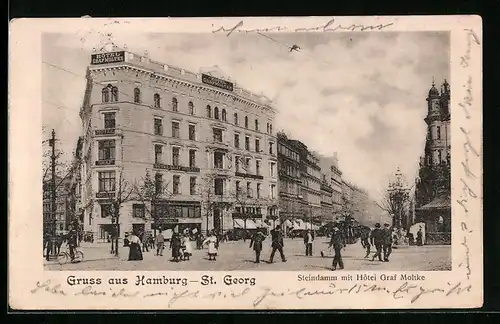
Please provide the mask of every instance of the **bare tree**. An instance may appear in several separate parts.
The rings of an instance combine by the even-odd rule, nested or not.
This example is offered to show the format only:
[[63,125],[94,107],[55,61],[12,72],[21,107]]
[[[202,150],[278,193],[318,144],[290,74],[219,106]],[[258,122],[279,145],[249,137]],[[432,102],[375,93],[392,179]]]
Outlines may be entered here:
[[114,226],[114,239],[112,239],[111,249],[111,253],[114,253],[118,257],[119,253],[120,219],[120,210],[123,204],[134,199],[133,195],[134,189],[133,185],[125,179],[123,166],[118,172],[118,179],[115,178],[115,181],[110,181],[109,185],[100,186],[99,188],[98,197],[106,199],[104,205],[108,206],[107,212],[111,214],[112,218],[112,223]]
[[410,204],[410,200],[407,191],[394,192],[387,190],[383,196],[380,203],[376,203],[381,209],[385,211],[392,217],[393,221],[393,226],[397,226],[395,220],[398,219],[400,220],[405,218],[409,211]]
[[156,237],[156,230],[159,218],[158,209],[159,204],[165,202],[168,210],[169,201],[174,195],[172,191],[169,190],[170,186],[170,182],[159,178],[156,175],[154,180],[147,169],[145,176],[141,178],[140,182],[133,185],[134,198],[141,202],[144,207],[146,213],[149,217],[145,215],[146,220],[151,219],[153,220],[155,225],[154,230],[154,237]]

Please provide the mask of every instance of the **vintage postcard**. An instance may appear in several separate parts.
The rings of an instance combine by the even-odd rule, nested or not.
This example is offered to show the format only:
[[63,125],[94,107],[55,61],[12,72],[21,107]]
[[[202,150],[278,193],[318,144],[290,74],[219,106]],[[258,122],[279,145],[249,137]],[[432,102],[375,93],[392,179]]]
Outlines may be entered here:
[[9,133],[9,303],[13,309],[69,310],[94,309],[196,310],[474,308],[483,304],[482,186],[482,22],[479,16],[352,17],[125,19],[23,19],[10,21]]

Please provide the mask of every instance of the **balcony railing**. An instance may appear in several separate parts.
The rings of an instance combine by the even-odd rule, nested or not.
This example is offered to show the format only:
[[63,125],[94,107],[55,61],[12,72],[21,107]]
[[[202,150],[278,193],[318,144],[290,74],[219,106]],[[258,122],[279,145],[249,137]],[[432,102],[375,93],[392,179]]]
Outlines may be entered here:
[[111,165],[115,165],[115,160],[113,159],[108,159],[104,160],[99,160],[95,161],[95,165],[98,166],[104,166]]
[[117,131],[116,128],[108,128],[104,129],[96,129],[95,131],[95,135],[98,136],[115,135]]
[[262,219],[262,214],[243,213],[240,212],[233,212],[232,215],[233,218],[238,218],[242,219],[247,218],[258,219]]
[[200,168],[196,167],[191,167],[179,165],[170,165],[159,163],[155,163],[153,167],[157,169],[162,169],[174,171],[193,172],[200,172]]
[[239,172],[235,172],[235,176],[246,178],[257,179],[263,179],[265,178],[261,175],[257,175],[245,173]]
[[96,198],[106,199],[109,198],[114,198],[115,196],[115,192],[96,192]]

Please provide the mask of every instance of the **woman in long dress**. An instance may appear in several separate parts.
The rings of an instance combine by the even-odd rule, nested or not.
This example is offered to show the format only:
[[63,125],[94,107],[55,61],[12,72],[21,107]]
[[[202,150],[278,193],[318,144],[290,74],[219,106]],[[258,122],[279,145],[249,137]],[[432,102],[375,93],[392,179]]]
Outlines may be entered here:
[[212,231],[208,237],[203,241],[203,245],[208,244],[208,252],[209,260],[212,261],[216,261],[217,251],[217,238],[213,231]]
[[133,234],[129,236],[129,256],[128,260],[130,261],[143,260],[143,258],[141,246],[141,242],[138,236],[134,233],[131,233]]
[[181,257],[181,248],[182,242],[179,233],[175,232],[172,235],[170,242],[170,247],[172,251],[172,254],[173,262],[178,262]]
[[189,235],[190,234],[185,234],[182,240],[182,246],[183,256],[184,260],[189,260],[189,259],[192,254],[192,248],[191,241]]

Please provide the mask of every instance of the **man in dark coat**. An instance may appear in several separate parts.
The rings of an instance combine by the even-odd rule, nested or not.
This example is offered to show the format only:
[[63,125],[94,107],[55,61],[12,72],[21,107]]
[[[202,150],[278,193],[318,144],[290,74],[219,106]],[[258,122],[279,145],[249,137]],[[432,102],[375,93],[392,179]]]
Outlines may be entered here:
[[44,246],[45,252],[45,256],[47,261],[49,261],[50,255],[52,253],[53,245],[53,241],[50,235],[48,234],[46,234],[44,238],[45,242]]
[[371,252],[371,245],[369,241],[370,239],[370,228],[366,226],[363,226],[361,229],[361,234],[360,232],[361,240],[362,247],[366,249],[366,253],[365,258],[369,257],[369,256]]
[[287,261],[284,254],[283,250],[284,244],[283,239],[283,235],[280,229],[280,228],[279,224],[271,231],[272,245],[272,251],[270,257],[269,263],[273,263],[273,261],[276,250],[278,250],[280,254],[283,263]]
[[265,239],[265,235],[263,234],[261,229],[258,229],[255,234],[252,236],[249,248],[250,247],[251,249],[253,245],[253,249],[255,252],[256,259],[255,263],[260,263],[260,255],[262,250],[263,240]]
[[386,223],[384,224],[383,235],[383,246],[384,262],[389,262],[389,257],[392,252],[392,246],[393,242],[392,231],[389,226],[390,225]]
[[376,223],[375,226],[375,230],[374,228],[371,232],[370,237],[371,244],[375,246],[376,250],[376,252],[373,257],[372,260],[373,261],[378,257],[379,262],[380,261],[384,261],[382,259],[382,250],[384,239],[384,234],[381,228],[379,227],[381,227],[380,223]]
[[71,261],[72,263],[75,259],[75,250],[77,246],[77,233],[75,229],[73,228],[72,227],[67,235],[67,243],[69,247],[69,249]]
[[339,231],[338,227],[334,227],[329,246],[334,248],[335,253],[332,264],[332,270],[336,270],[338,264],[339,268],[344,270],[344,266],[341,254],[341,250],[345,247],[344,237],[340,230]]

